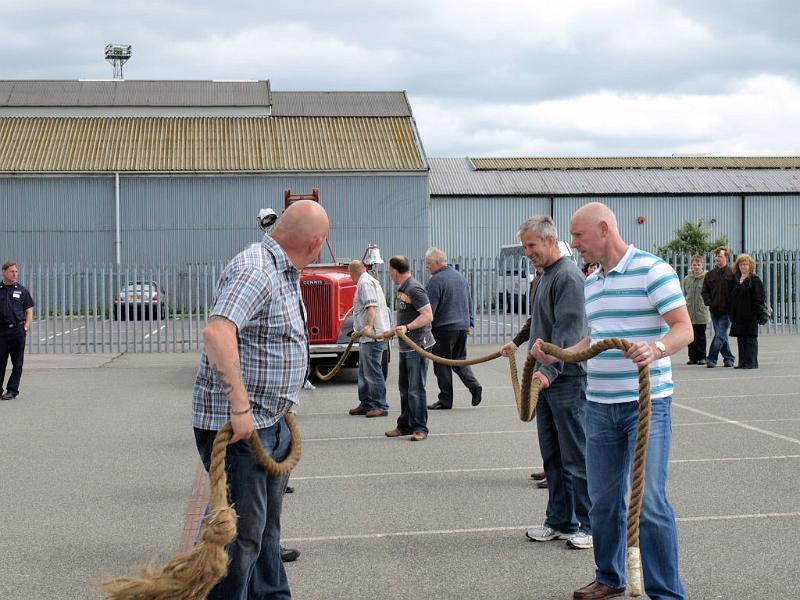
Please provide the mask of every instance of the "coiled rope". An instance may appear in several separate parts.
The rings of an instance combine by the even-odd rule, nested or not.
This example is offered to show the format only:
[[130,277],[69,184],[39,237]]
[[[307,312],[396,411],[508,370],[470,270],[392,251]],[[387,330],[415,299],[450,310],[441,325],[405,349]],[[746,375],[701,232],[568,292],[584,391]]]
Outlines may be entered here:
[[[643,499],[647,448],[650,428],[651,404],[649,366],[638,367],[639,387],[639,421],[631,481],[631,493],[627,519],[627,559],[630,596],[637,597],[642,595],[642,575],[639,545],[639,521]],[[511,382],[519,418],[524,422],[529,422],[534,418],[541,386],[540,381],[532,378],[536,362],[532,355],[527,355],[520,384],[517,363],[514,355],[508,355]],[[549,343],[542,343],[543,352],[565,362],[576,363],[592,358],[604,351],[614,349],[627,351],[632,344],[627,339],[611,338],[595,343],[583,351],[570,352]],[[439,364],[460,367],[488,362],[503,355],[498,351],[484,356],[460,360],[440,357],[422,348],[404,334],[397,334],[401,339],[419,354]],[[344,354],[330,372],[323,376],[317,369],[316,376],[324,381],[332,379],[341,368],[356,339],[363,335],[376,340],[390,339],[395,333],[389,332],[383,335],[374,335],[363,332],[354,332]]]
[[[162,567],[157,567],[155,558],[147,565],[141,568],[139,577],[119,577],[104,581],[101,585],[110,600],[202,600],[227,573],[229,558],[224,548],[235,539],[237,515],[228,500],[227,475],[225,467],[226,451],[233,433],[232,426],[229,421],[218,431],[213,443],[209,470],[210,482],[209,512],[205,519],[199,542],[190,550],[175,555]],[[280,477],[288,474],[301,459],[303,442],[294,413],[290,412],[284,417],[292,435],[290,452],[283,461],[277,462],[266,452],[256,431],[248,438],[248,443],[260,466],[273,476]]]

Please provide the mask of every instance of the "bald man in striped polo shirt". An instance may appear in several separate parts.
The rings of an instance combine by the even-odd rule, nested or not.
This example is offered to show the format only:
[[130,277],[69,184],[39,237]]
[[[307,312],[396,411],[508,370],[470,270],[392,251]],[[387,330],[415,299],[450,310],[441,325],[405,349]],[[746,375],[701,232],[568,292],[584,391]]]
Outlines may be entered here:
[[[625,590],[626,499],[638,425],[638,365],[651,365],[652,412],[643,503],[640,520],[640,541],[645,591],[652,600],[686,600],[686,594],[679,575],[677,530],[674,513],[666,495],[667,470],[671,443],[671,407],[673,386],[670,356],[687,346],[693,339],[692,325],[675,271],[660,258],[629,245],[621,238],[614,213],[602,203],[591,203],[576,211],[571,222],[572,244],[587,262],[599,262],[602,267],[585,280],[586,316],[592,333],[569,350],[581,350],[600,340],[614,337],[625,338],[634,343],[628,351],[609,350],[588,361],[587,402],[585,417],[587,476],[591,503],[590,520],[593,533],[596,568],[595,581],[573,593],[575,600],[596,600],[624,595]],[[536,340],[533,353],[539,361],[556,362],[541,352],[541,342]]]

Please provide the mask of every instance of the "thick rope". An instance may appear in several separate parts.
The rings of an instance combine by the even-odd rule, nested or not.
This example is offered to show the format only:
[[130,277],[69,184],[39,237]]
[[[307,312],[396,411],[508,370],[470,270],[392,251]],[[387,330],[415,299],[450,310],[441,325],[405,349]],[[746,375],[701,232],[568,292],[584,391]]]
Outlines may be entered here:
[[[651,414],[651,401],[649,365],[638,367],[639,387],[639,421],[631,481],[631,493],[627,519],[628,572],[629,578],[630,596],[637,597],[642,595],[642,574],[639,547],[639,522],[643,498],[647,449],[649,437]],[[627,339],[611,338],[596,343],[585,350],[578,352],[569,352],[549,343],[544,343],[542,347],[544,352],[566,362],[578,362],[589,359],[606,350],[615,349],[626,351],[630,348],[631,344]]]
[[[519,382],[517,361],[513,354],[508,357],[512,386],[519,417],[524,422],[529,422],[534,419],[541,383],[537,380],[533,380],[532,376],[536,361],[529,354],[524,366],[522,383]],[[400,333],[399,337],[405,341],[410,347],[421,355],[437,363],[449,366],[468,366],[488,362],[503,356],[499,351],[486,355],[470,359],[451,359],[438,356],[424,349],[411,340],[407,335]],[[329,381],[340,371],[356,339],[363,336],[379,341],[385,340],[395,336],[391,331],[380,335],[370,334],[362,331],[358,331],[353,333],[347,347],[335,366],[326,375],[315,369],[315,376],[322,381]]]
[[[627,519],[628,568],[630,596],[635,597],[641,596],[643,587],[639,542],[639,522],[643,498],[647,448],[650,428],[651,406],[649,366],[638,367],[639,385],[639,421],[631,481],[631,494]],[[529,353],[525,363],[521,385],[518,379],[517,363],[513,355],[508,356],[512,387],[514,394],[519,418],[526,423],[534,418],[541,386],[539,381],[532,378],[536,361]],[[544,352],[566,362],[581,362],[611,349],[626,351],[632,346],[627,339],[611,338],[596,343],[581,352],[569,352],[549,343],[543,343],[542,348]],[[475,358],[460,360],[440,357],[422,348],[404,334],[399,334],[400,338],[419,354],[437,363],[449,366],[469,366],[490,361],[502,356],[499,351]],[[361,335],[366,335],[375,339],[388,339],[395,334],[388,332],[380,337],[360,332],[355,332],[345,353],[335,368],[325,376],[330,379],[338,372],[352,346],[353,341]]]
[[[140,568],[140,577],[120,577],[108,580],[101,584],[109,599],[114,600],[202,600],[227,573],[229,558],[224,548],[235,539],[237,515],[228,500],[227,476],[225,465],[227,448],[234,431],[229,421],[218,431],[213,443],[209,470],[210,484],[209,512],[205,519],[199,542],[190,550],[175,555],[161,568],[157,568],[155,557],[147,566]],[[269,456],[263,447],[258,432],[254,431],[247,441],[260,466],[274,477],[286,476],[299,461],[302,453],[302,439],[294,413],[289,412],[285,418],[292,435],[290,452],[283,461],[277,462]]]

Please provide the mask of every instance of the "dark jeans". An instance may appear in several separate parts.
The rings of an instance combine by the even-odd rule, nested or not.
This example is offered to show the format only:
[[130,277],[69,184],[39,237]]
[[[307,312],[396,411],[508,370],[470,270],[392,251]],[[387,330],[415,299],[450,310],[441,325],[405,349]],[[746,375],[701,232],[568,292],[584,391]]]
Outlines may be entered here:
[[24,323],[20,322],[12,326],[6,325],[0,325],[0,366],[2,369],[2,379],[0,379],[0,393],[2,393],[2,385],[5,380],[5,375],[8,360],[10,356],[13,367],[6,386],[6,391],[11,394],[15,395],[19,393],[19,386],[23,368],[26,333],[24,329]]
[[[587,469],[592,506],[590,514],[593,527],[594,555],[596,566],[596,580],[612,588],[620,588],[626,585],[625,565],[627,500],[639,419],[639,403],[634,401],[615,404],[587,402],[585,418]],[[679,574],[677,529],[674,512],[666,494],[672,431],[672,398],[652,400],[651,426],[647,449],[643,502],[640,517],[640,548],[645,592],[653,600],[687,600]]]
[[[227,574],[208,595],[207,600],[254,600],[268,599],[283,600],[291,598],[290,588],[280,554],[280,521],[283,497],[288,476],[275,477],[259,466],[246,440],[228,446],[226,460],[230,500],[238,516],[236,539],[226,548],[230,561]],[[266,451],[277,461],[283,460],[290,450],[291,434],[285,421],[282,417],[277,423],[270,427],[257,430]],[[208,471],[215,432],[194,428],[196,444],[204,465]]]
[[739,368],[758,368],[758,336],[738,336],[737,341],[739,356]]
[[693,362],[706,361],[706,324],[692,324],[694,335],[693,341],[689,344],[688,349],[689,360]]
[[369,342],[362,342],[359,346],[358,381],[358,390],[359,406],[368,409],[388,410],[389,406],[387,402],[385,381],[382,368],[382,362],[383,354],[388,345],[388,341],[373,341]]
[[397,428],[405,432],[414,432],[419,431],[428,433],[427,422],[427,401],[425,388],[427,373],[427,359],[414,351],[399,352],[399,388],[401,399],[401,413],[397,421]]
[[586,402],[586,377],[573,377],[559,376],[550,387],[540,392],[536,415],[539,444],[548,485],[548,502],[545,525],[564,533],[572,533],[579,530],[591,533],[589,516],[590,504],[587,483],[585,454],[584,413]]
[[[451,367],[434,362],[434,372],[436,376],[439,389],[438,400],[445,407],[452,408],[453,402],[453,381],[452,374],[454,371],[470,392],[481,386],[470,367]],[[441,357],[461,360],[467,357],[466,345],[468,333],[466,330],[451,330],[433,329],[432,333],[436,342],[432,350],[433,354]]]
[[720,353],[722,354],[723,361],[731,364],[735,362],[735,358],[729,345],[728,334],[731,324],[731,319],[729,315],[725,314],[719,314],[712,312],[711,315],[714,332],[714,336],[709,349],[707,357],[707,361],[712,364],[716,364]]

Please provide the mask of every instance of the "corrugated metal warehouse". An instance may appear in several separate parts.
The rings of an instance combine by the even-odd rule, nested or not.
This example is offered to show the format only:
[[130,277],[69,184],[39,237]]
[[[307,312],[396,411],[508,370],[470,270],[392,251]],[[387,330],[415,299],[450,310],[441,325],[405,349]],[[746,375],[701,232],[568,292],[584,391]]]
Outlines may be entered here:
[[800,248],[800,157],[623,157],[615,158],[430,158],[431,228],[432,243],[443,248],[452,256],[496,256],[502,245],[516,243],[517,226],[526,218],[538,214],[552,214],[562,237],[568,239],[569,219],[576,209],[590,201],[603,201],[616,212],[624,239],[649,251],[670,241],[685,221],[702,221],[709,229],[710,239],[725,235],[734,252]]
[[332,221],[331,239],[338,257],[360,256],[366,243],[377,243],[385,255],[402,253],[418,259],[430,244],[440,246],[452,256],[495,256],[502,245],[515,243],[518,223],[533,214],[552,214],[565,239],[573,210],[594,198],[607,203],[617,212],[624,238],[649,251],[669,241],[685,220],[704,222],[712,239],[725,234],[734,250],[800,249],[800,157],[526,158],[426,158],[407,96],[402,92],[273,92],[268,81],[0,81],[0,200],[5,211],[0,240],[0,256],[13,257],[27,264],[73,262],[127,264],[174,264],[225,260],[260,236],[254,217],[262,206],[282,210],[284,189],[303,194],[318,186]]
[[64,262],[105,263],[165,264],[226,260],[260,235],[255,216],[262,206],[282,211],[284,189],[304,194],[317,186],[332,223],[331,238],[337,257],[360,256],[367,242],[378,243],[385,252],[421,256],[429,242],[428,165],[407,98],[404,92],[273,92],[268,81],[0,81],[0,200],[5,211],[0,242],[0,256],[13,257],[27,264]]

